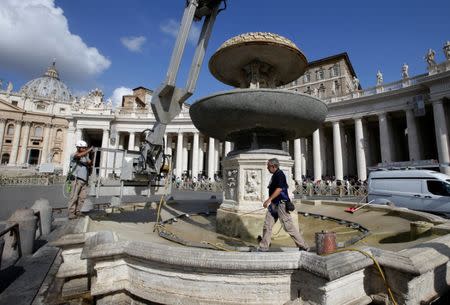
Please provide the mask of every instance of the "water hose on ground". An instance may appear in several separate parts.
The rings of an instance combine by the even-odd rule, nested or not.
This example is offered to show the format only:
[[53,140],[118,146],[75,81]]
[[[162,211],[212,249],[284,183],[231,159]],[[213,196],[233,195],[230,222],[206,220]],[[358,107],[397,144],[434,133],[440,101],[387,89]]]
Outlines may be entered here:
[[371,259],[373,262],[377,270],[382,278],[387,291],[389,297],[394,305],[398,305],[393,295],[392,291],[381,267],[378,262],[373,255],[365,251],[359,249],[353,248],[350,248],[346,249],[336,250],[335,252],[331,253],[330,254],[348,251],[351,251],[358,252]]

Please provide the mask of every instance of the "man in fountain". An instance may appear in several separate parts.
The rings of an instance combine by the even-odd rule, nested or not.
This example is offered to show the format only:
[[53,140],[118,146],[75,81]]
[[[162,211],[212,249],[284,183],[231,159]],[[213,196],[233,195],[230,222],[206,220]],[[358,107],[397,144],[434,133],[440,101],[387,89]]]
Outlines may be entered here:
[[301,250],[307,251],[310,249],[300,233],[294,225],[292,218],[286,208],[286,202],[290,201],[288,193],[288,186],[285,175],[282,170],[279,169],[279,159],[273,158],[267,161],[267,169],[272,175],[272,177],[268,187],[269,189],[269,197],[263,204],[264,208],[268,208],[265,219],[263,229],[263,235],[258,247],[258,251],[263,252],[268,251],[271,242],[272,228],[279,218],[284,229],[292,238],[297,246]]

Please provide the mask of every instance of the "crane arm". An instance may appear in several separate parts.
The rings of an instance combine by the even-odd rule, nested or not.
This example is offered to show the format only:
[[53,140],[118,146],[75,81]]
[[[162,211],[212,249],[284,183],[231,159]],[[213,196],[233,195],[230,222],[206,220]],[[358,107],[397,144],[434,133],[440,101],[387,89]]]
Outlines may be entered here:
[[[145,173],[149,175],[159,175],[163,161],[164,137],[167,125],[181,112],[183,104],[194,92],[201,66],[203,62],[206,51],[216,17],[220,11],[226,8],[226,0],[186,0],[186,5],[177,37],[174,49],[173,49],[169,66],[165,80],[155,92],[152,98],[151,106],[157,122],[147,134],[145,141],[141,146],[140,160],[136,164],[136,171],[140,173]],[[185,88],[176,87],[176,80],[177,76],[192,24],[195,21],[201,21],[203,18],[203,23],[201,33],[198,40],[186,83]],[[223,1],[225,8],[220,8]]]

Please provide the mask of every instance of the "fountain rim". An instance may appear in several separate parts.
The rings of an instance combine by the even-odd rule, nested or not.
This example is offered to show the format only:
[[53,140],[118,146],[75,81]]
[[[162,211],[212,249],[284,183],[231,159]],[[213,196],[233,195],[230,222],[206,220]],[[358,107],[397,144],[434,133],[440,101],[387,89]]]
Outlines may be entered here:
[[235,89],[224,91],[220,91],[204,97],[195,101],[191,106],[191,107],[198,104],[206,101],[217,96],[232,95],[242,93],[259,92],[278,93],[295,95],[302,96],[306,97],[321,103],[328,109],[328,104],[324,101],[318,98],[305,93],[294,91],[287,89],[281,89],[261,88],[257,88],[253,89],[247,88],[235,88]]

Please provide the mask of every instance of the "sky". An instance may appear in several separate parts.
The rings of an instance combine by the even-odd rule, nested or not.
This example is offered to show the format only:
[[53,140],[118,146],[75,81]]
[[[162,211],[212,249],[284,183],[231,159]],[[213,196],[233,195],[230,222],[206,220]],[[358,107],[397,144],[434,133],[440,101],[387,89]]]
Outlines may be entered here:
[[[0,0],[0,77],[4,88],[9,81],[13,83],[15,91],[20,89],[26,82],[43,74],[54,59],[61,78],[76,96],[83,95],[95,88],[101,89],[106,98],[112,98],[115,103],[132,89],[141,86],[155,90],[164,79],[186,0]],[[254,0],[227,0],[227,9],[220,13],[216,21],[194,95],[189,99],[188,104],[215,92],[232,89],[213,78],[208,69],[208,60],[224,41],[237,35],[248,32],[272,32],[292,40],[305,54],[309,62],[343,52],[347,52],[363,89],[375,86],[377,69],[382,72],[385,83],[400,80],[402,63],[408,63],[410,76],[426,73],[426,63],[423,58],[429,47],[435,49],[437,62],[444,61],[442,47],[450,38],[450,0],[423,1],[411,0],[344,1]],[[177,81],[178,87],[184,87],[196,40],[200,31],[201,23],[194,23]]]

